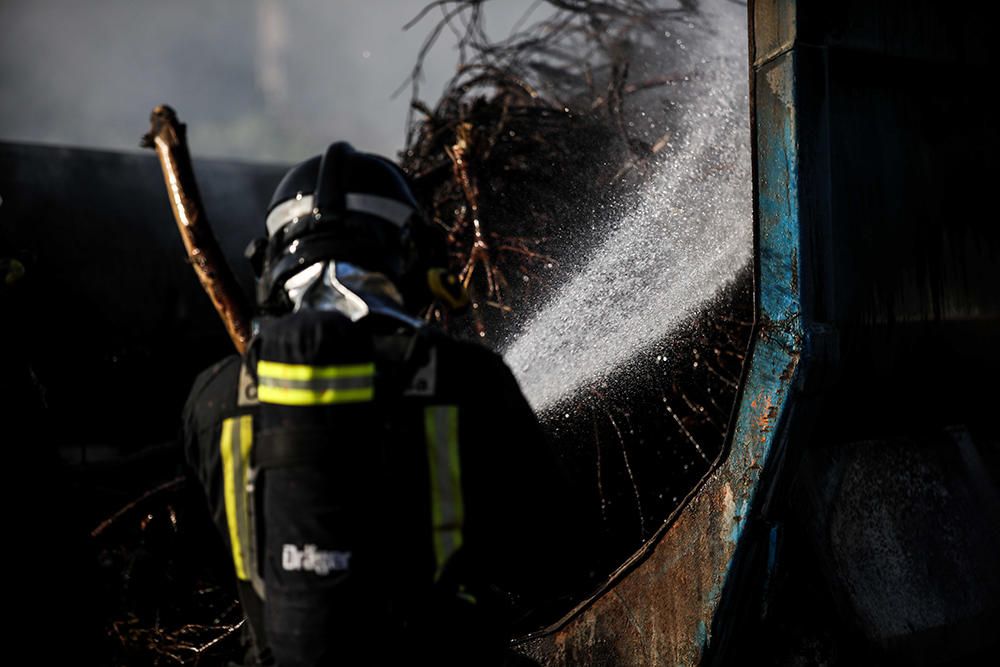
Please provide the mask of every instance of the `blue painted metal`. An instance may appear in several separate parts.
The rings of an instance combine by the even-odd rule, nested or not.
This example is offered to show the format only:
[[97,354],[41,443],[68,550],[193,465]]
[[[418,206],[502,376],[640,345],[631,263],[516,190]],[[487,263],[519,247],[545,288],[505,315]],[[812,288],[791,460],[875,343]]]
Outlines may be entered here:
[[[989,655],[989,631],[1000,619],[1000,581],[994,559],[1000,544],[1000,506],[996,467],[973,453],[998,440],[994,404],[980,378],[996,377],[1000,361],[1000,298],[1000,232],[975,211],[992,208],[998,138],[982,83],[996,71],[990,20],[945,11],[934,2],[882,3],[859,0],[831,3],[760,0],[752,5],[756,126],[759,307],[758,350],[789,344],[798,364],[788,380],[772,444],[753,499],[752,521],[741,537],[712,626],[711,664],[787,658],[800,638],[789,627],[819,626],[833,644],[827,658],[852,654],[907,663],[951,661],[966,653]],[[777,599],[771,599],[773,555],[795,578]],[[786,524],[793,527],[797,546],[771,545],[767,536]],[[976,446],[954,448],[955,433]],[[790,548],[800,561],[789,564],[782,551]],[[769,627],[763,612],[782,619]],[[740,419],[749,413],[745,392]]]

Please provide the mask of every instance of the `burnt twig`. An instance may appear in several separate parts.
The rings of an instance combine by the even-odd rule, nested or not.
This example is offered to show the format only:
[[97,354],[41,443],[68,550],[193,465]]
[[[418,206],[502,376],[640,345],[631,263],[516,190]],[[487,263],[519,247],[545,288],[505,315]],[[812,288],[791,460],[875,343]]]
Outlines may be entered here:
[[208,223],[197,185],[186,141],[186,126],[179,122],[173,109],[162,104],[151,111],[151,128],[141,141],[141,146],[155,149],[160,161],[171,207],[189,259],[203,287],[223,321],[229,335],[240,354],[244,353],[250,337],[250,309]]

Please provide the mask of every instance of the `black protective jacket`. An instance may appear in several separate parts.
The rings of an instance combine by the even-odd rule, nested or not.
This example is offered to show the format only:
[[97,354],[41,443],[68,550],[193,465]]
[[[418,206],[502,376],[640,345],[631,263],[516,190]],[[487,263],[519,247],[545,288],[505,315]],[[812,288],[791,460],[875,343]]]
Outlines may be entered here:
[[232,554],[243,605],[265,662],[270,644],[281,665],[331,664],[336,661],[394,664],[426,656],[440,664],[489,664],[499,662],[515,618],[536,603],[563,592],[566,552],[573,548],[566,482],[514,377],[499,356],[476,344],[459,342],[427,327],[414,330],[374,316],[353,324],[338,313],[309,312],[286,316],[265,324],[246,361],[231,356],[199,375],[184,411],[185,456],[203,484],[214,520]]

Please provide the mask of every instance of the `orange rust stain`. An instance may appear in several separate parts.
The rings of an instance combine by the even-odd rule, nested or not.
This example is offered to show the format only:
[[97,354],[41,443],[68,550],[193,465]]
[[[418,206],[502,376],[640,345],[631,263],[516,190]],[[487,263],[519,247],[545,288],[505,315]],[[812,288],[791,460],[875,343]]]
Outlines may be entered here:
[[[761,441],[766,440],[766,433],[769,432],[777,415],[777,406],[770,395],[763,395],[758,399],[762,402],[759,413],[755,420],[755,422],[761,434]],[[756,408],[758,401],[756,400],[752,403],[752,407]]]

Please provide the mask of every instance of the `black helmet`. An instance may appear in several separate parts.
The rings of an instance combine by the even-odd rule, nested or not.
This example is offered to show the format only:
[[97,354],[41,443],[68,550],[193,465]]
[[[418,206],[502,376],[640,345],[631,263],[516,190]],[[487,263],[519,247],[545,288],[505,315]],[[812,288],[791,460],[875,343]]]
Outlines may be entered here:
[[289,308],[283,285],[287,279],[311,264],[326,260],[349,262],[367,270],[384,274],[399,288],[408,307],[415,309],[429,302],[428,271],[447,265],[443,235],[425,222],[404,173],[391,161],[380,156],[358,152],[345,141],[330,145],[323,156],[315,156],[293,167],[283,178],[273,195],[266,220],[267,239],[256,240],[247,251],[258,275],[257,301],[263,311],[280,312]]

